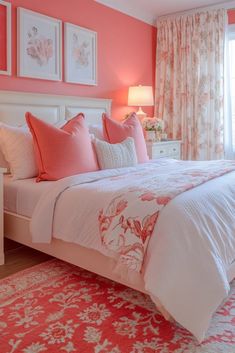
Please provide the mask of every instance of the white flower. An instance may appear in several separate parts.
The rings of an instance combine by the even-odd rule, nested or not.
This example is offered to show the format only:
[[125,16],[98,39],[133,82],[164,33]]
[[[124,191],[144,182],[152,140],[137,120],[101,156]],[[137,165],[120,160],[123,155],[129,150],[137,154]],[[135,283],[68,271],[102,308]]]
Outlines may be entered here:
[[162,119],[154,118],[144,118],[142,121],[142,125],[145,130],[148,131],[158,131],[162,132],[164,129],[164,121]]
[[58,322],[52,324],[48,326],[47,331],[39,335],[45,339],[43,340],[47,340],[49,344],[64,343],[67,338],[71,339],[73,335],[74,331],[74,329],[75,328],[71,327],[72,320],[70,320],[65,324]]
[[99,342],[101,338],[101,331],[100,331],[97,329],[93,327],[87,327],[85,331],[84,337],[85,338],[83,339],[89,343],[99,343]]
[[46,320],[46,322],[55,321],[60,319],[64,316],[64,312],[62,311],[58,311],[60,312],[56,312],[49,314],[49,315]]
[[45,344],[41,344],[38,342],[36,343],[32,343],[31,345],[24,349],[23,350],[24,353],[38,353],[46,350],[46,348]]
[[115,328],[116,333],[117,333],[123,336],[127,336],[130,338],[135,338],[136,336],[137,330],[136,326],[138,325],[138,321],[136,320],[131,320],[126,317],[122,317],[120,320],[122,321],[120,322],[114,322],[113,325]]
[[0,299],[6,297],[8,297],[15,293],[15,288],[14,290],[13,286],[7,284],[4,284],[0,285]]
[[104,320],[111,315],[110,311],[107,309],[106,308],[105,304],[100,304],[94,303],[92,306],[86,309],[81,313],[77,315],[83,322],[90,323],[94,323],[98,325],[101,325]]
[[[132,349],[131,353],[138,353],[149,352],[155,353],[157,350],[157,348],[160,348],[159,353],[160,353],[161,350],[163,352],[163,350],[160,349],[163,347],[158,347],[158,343],[157,339],[152,339],[152,341],[148,341],[147,339],[143,342],[137,341],[133,346],[133,351]],[[164,351],[165,352],[165,349]]]
[[114,303],[115,301],[114,307],[120,308],[124,306],[127,308],[134,309],[136,305],[142,306],[151,311],[155,311],[156,307],[150,299],[150,298],[140,292],[138,292],[129,288],[126,288],[121,291],[117,291],[116,288],[109,288],[109,294],[108,299],[110,303]]
[[74,346],[73,342],[68,342],[68,344],[60,349],[60,350],[64,350],[68,353],[74,352],[78,352],[77,351]]

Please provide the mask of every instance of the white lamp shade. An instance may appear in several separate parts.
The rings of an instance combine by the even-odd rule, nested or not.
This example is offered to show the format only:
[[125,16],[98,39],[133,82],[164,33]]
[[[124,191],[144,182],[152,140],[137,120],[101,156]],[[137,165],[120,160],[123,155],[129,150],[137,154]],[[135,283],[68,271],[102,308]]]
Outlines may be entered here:
[[153,106],[154,104],[153,97],[153,93],[152,86],[143,86],[139,85],[141,86],[133,86],[129,87],[128,98],[128,106]]

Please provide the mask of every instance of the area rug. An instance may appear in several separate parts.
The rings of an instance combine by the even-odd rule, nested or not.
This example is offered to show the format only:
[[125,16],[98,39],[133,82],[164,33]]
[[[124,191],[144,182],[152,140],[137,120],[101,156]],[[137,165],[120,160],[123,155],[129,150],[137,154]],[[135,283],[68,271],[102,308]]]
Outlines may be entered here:
[[64,352],[107,353],[203,353],[235,353],[235,281],[233,283],[230,295],[214,316],[206,338],[200,346],[190,333],[178,325],[165,321],[155,308],[150,299],[145,295],[76,267],[58,260],[51,260],[0,281],[0,353],[37,353],[41,352],[54,353]]

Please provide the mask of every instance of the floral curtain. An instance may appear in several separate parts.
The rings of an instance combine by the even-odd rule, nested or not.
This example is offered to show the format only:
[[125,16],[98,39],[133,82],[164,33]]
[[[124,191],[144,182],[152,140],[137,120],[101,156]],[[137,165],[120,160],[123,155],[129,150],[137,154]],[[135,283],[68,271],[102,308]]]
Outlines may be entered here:
[[157,39],[156,72],[156,94],[155,115],[164,120],[169,138],[182,139],[182,159],[203,160],[224,158],[223,126],[224,122],[224,43],[226,19],[226,13],[225,9],[220,9],[188,14],[174,17],[165,17],[159,20],[157,25],[158,31]]

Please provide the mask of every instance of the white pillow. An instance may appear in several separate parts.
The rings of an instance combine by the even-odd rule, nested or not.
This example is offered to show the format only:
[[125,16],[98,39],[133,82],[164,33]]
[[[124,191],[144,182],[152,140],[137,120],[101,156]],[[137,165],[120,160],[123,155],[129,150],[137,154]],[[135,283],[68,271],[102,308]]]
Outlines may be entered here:
[[109,169],[126,167],[133,166],[137,165],[137,157],[135,147],[134,138],[129,137],[121,143],[111,144],[107,142],[96,139],[93,141],[95,146],[99,165],[101,169]]
[[14,127],[3,124],[0,124],[0,147],[5,159],[9,165],[10,171],[14,180],[19,179],[23,179],[35,177],[38,173],[38,169],[36,163],[34,152],[33,144],[33,140],[30,132],[26,128],[20,127]]
[[102,125],[94,124],[88,126],[89,132],[91,135],[100,140],[104,140],[103,130],[103,126]]

